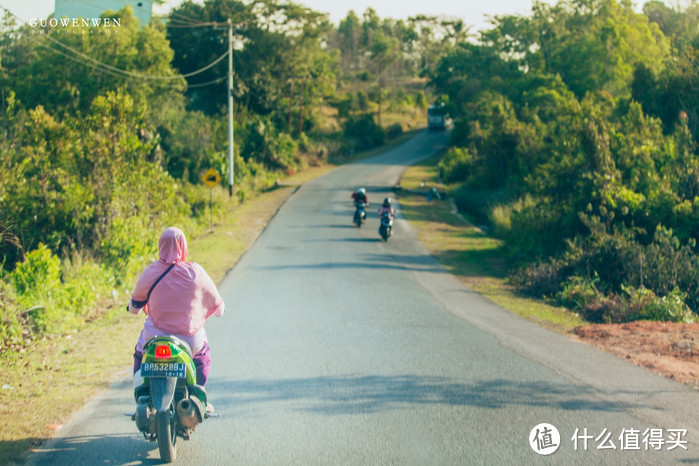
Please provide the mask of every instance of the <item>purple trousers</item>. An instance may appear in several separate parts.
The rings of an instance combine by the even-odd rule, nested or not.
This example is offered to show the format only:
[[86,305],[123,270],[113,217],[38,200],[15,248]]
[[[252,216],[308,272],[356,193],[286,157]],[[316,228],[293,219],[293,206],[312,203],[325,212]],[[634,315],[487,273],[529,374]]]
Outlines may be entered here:
[[[211,364],[210,348],[205,341],[203,348],[198,353],[193,356],[193,360],[196,370],[196,381],[197,385],[205,386],[207,381]],[[136,349],[133,356],[134,360],[133,370],[134,374],[140,369],[142,362],[143,354]]]

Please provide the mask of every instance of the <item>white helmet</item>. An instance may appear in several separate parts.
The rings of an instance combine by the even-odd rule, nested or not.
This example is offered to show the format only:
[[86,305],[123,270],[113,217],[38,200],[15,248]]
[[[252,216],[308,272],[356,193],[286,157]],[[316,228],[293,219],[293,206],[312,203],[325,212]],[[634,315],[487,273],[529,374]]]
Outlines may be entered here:
[[366,192],[365,188],[361,187],[358,189],[358,193],[361,194],[365,194]]

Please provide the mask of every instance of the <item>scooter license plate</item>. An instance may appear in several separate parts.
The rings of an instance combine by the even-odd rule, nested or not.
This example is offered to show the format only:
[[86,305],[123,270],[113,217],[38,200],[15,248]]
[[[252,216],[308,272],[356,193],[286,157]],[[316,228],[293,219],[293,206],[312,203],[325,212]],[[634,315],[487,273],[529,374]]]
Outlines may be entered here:
[[161,363],[153,362],[151,363],[147,362],[142,364],[141,369],[141,375],[144,377],[167,377],[186,378],[186,365],[183,363]]

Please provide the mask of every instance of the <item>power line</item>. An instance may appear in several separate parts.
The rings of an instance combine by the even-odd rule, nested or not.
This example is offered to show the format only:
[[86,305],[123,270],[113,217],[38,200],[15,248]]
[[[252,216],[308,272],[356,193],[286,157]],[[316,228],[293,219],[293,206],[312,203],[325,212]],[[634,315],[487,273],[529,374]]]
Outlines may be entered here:
[[[36,44],[39,46],[50,50],[55,53],[63,56],[79,64],[86,66],[91,67],[99,71],[99,72],[114,76],[116,77],[129,79],[129,78],[121,74],[110,71],[110,70],[101,68],[92,63],[82,61],[58,49],[54,49],[48,45],[44,44]],[[174,88],[178,84],[171,81],[167,82],[163,82],[153,83],[163,87],[167,87]]]
[[170,21],[167,27],[170,28],[185,28],[189,29],[201,27],[208,27],[216,25],[216,23],[211,23],[191,24],[187,24],[183,23],[183,24],[174,23]]
[[[198,70],[189,73],[172,76],[156,76],[132,72],[103,63],[68,46],[48,35],[40,35],[43,39],[48,40],[74,54],[75,56],[68,55],[46,45],[41,45],[47,48],[81,64],[91,66],[102,71],[119,76],[126,76],[134,78],[154,80],[173,80],[190,77],[200,74],[216,65],[228,55],[228,50],[210,64]],[[12,16],[26,25],[27,23],[5,7],[0,5],[0,7]],[[79,60],[77,57],[81,57],[84,61]]]
[[228,52],[226,52],[219,57],[213,62],[202,68],[193,72],[176,76],[155,76],[132,72],[108,65],[92,58],[72,48],[49,36],[42,36],[69,51],[99,66],[121,74],[136,78],[156,80],[170,80],[193,76],[201,73],[216,65],[227,56]]
[[[56,49],[44,44],[38,44],[38,46],[46,48],[56,53],[72,60],[82,65],[91,67],[101,72],[117,77],[125,78],[126,76],[109,70],[101,68],[94,64],[89,62],[82,61],[60,50]],[[224,76],[207,82],[195,84],[190,84],[185,81],[186,88],[199,88],[217,84],[226,80],[228,76]],[[171,86],[172,88],[175,83],[171,83],[157,83],[160,85]]]
[[171,23],[176,22],[182,27],[188,26],[193,27],[214,26],[218,24],[216,22],[212,22],[202,21],[194,19],[175,11],[170,11],[168,18]]
[[219,83],[227,80],[228,79],[227,75],[208,82],[196,84],[188,84],[187,87],[190,88],[196,88],[203,87]]

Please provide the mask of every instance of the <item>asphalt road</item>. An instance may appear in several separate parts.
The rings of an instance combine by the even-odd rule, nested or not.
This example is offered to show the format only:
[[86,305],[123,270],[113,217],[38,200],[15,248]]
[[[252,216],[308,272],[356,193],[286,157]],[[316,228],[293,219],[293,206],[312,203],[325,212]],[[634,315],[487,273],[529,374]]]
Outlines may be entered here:
[[[221,417],[205,421],[188,442],[179,441],[177,463],[190,465],[235,464],[247,465],[522,464],[666,464],[699,462],[699,393],[519,318],[478,295],[448,274],[429,254],[407,222],[399,214],[389,243],[380,242],[376,209],[407,166],[438,151],[446,142],[446,134],[424,132],[401,146],[375,158],[337,169],[302,187],[280,210],[259,239],[219,286],[228,308],[223,318],[212,318],[207,325],[213,361],[207,392]],[[158,464],[157,444],[145,441],[124,413],[134,411],[130,381],[117,382],[107,394],[93,401],[31,458],[30,464],[72,465],[89,464]],[[353,225],[350,193],[360,185],[366,186],[371,203],[367,224],[360,229]],[[531,432],[538,450],[556,442],[559,449],[548,456],[539,455],[529,443]],[[541,423],[550,423],[561,433],[558,443],[540,427]]]

